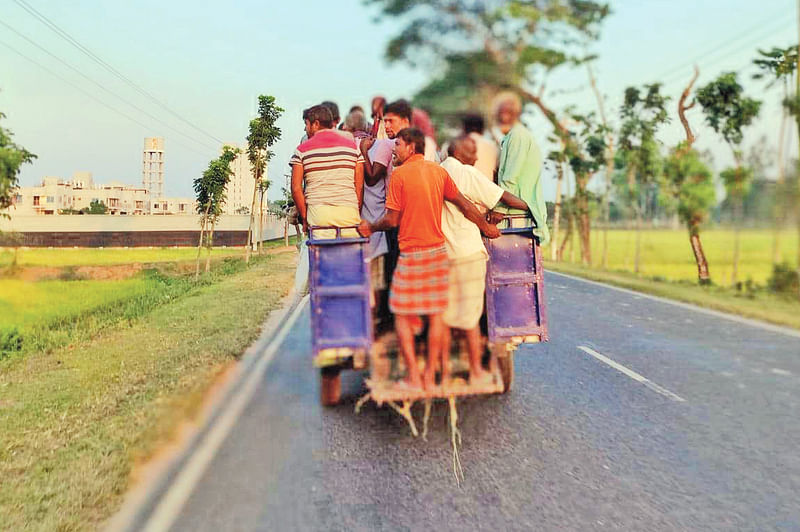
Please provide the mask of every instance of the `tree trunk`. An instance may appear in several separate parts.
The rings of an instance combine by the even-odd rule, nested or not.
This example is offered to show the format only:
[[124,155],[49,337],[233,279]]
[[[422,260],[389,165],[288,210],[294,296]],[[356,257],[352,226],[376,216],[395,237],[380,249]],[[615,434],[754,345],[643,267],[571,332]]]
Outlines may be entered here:
[[259,254],[263,252],[263,213],[264,195],[265,197],[264,191],[260,191],[259,219],[259,235],[258,246]]
[[288,247],[289,246],[289,242],[288,227],[289,227],[288,216],[287,216],[285,217],[284,218],[284,245]]
[[731,283],[735,286],[738,281],[738,270],[740,250],[740,224],[742,208],[743,207],[741,198],[737,198],[735,204],[734,236],[733,253],[732,266]]
[[202,248],[203,239],[204,233],[207,223],[211,205],[210,199],[208,202],[202,218],[201,229],[196,259],[196,264],[195,279],[199,279],[200,267],[200,256]]
[[584,265],[589,266],[591,265],[590,219],[589,214],[588,193],[586,189],[589,177],[585,175],[580,177],[576,176],[576,206],[577,214],[578,232],[581,248],[581,260]]
[[[573,229],[572,219],[568,212],[568,214],[566,218],[567,224],[566,232],[563,240],[560,246],[558,246],[558,251],[556,260],[560,262],[563,260],[563,254],[566,247],[571,238]],[[555,240],[554,245],[558,243]]]
[[551,260],[555,261],[560,260],[560,254],[558,250],[558,238],[560,222],[562,193],[563,169],[563,164],[559,161],[556,166],[557,172],[557,178],[555,202],[554,207],[553,230],[551,253]]
[[642,217],[640,205],[635,208],[636,221],[635,228],[635,242],[634,265],[634,272],[639,275],[640,272],[640,265],[641,243],[641,235]]
[[209,272],[210,270],[211,255],[213,247],[213,240],[215,228],[216,219],[212,222],[209,235],[207,239],[207,256],[205,266],[205,272]]
[[[774,208],[773,246],[772,253],[772,260],[773,264],[777,264],[781,262],[780,240],[780,233],[783,224],[784,216],[781,198],[776,197]],[[787,116],[786,108],[784,106],[779,133],[778,150],[777,154],[778,160],[778,171],[777,190],[780,191],[785,182],[785,173],[784,150]],[[784,100],[787,96],[787,92],[786,84],[784,84]]]
[[706,260],[699,233],[699,228],[695,225],[689,228],[690,238],[690,242],[695,258],[698,269],[698,280],[700,285],[710,284],[710,277],[707,259]]
[[258,184],[260,176],[256,174],[255,178],[254,189],[251,205],[247,239],[246,247],[245,262],[249,263],[251,252],[253,238],[255,209],[258,189],[257,183]]
[[[609,205],[610,197],[611,182],[614,166],[614,137],[611,132],[607,136],[605,189],[603,195],[603,219],[604,223],[603,234],[603,242],[601,263],[603,268],[607,270],[608,264],[608,228],[610,220],[610,209]],[[597,100],[598,108],[603,126],[608,128],[608,124],[605,112],[604,100],[600,92],[592,69],[591,62],[586,63],[591,87]]]

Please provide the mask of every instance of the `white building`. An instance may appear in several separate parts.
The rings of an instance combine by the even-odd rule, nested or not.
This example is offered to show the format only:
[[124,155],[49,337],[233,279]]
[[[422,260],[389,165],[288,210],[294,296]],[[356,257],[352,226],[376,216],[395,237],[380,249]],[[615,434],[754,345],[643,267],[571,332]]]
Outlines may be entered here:
[[147,190],[151,198],[156,199],[163,199],[164,173],[164,137],[145,137],[144,144],[142,164],[142,182],[143,188]]
[[[224,208],[224,214],[234,214],[249,213],[252,202],[255,183],[255,177],[247,155],[247,146],[234,143],[227,143],[222,147],[227,146],[240,149],[240,155],[229,165],[233,173],[226,189],[226,200]],[[267,180],[268,171],[268,167],[261,178]]]

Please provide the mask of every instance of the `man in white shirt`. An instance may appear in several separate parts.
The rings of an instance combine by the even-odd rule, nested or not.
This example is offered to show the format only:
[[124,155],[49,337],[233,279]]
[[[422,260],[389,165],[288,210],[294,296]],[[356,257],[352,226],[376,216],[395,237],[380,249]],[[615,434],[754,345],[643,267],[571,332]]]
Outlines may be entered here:
[[499,149],[496,143],[483,137],[485,128],[483,116],[476,114],[471,114],[464,117],[463,122],[464,133],[468,135],[476,142],[477,150],[477,159],[474,166],[492,181],[496,181],[494,178],[494,174],[497,167]]
[[[455,205],[445,202],[442,214],[442,229],[450,263],[450,277],[447,309],[444,314],[443,321],[447,327],[465,330],[468,346],[471,383],[478,384],[491,380],[491,376],[481,365],[481,343],[479,321],[483,310],[487,253],[478,227],[464,216]],[[452,140],[448,149],[448,156],[442,164],[462,194],[485,212],[501,202],[510,207],[527,210],[527,206],[523,200],[500,188],[473,166],[477,156],[476,142],[469,136],[465,135]],[[446,330],[442,371],[442,383],[448,383],[450,373],[449,358],[450,333]]]

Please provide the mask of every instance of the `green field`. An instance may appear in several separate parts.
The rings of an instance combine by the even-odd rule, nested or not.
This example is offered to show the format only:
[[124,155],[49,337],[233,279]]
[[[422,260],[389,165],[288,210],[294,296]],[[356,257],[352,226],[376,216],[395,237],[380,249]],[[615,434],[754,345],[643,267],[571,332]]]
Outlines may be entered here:
[[[247,267],[240,258],[214,262],[212,271],[197,281],[166,264],[160,271],[143,271],[123,281],[42,281],[0,280],[1,326],[7,319],[21,327],[26,338],[22,350],[0,360],[0,530],[83,530],[100,528],[119,506],[129,486],[136,464],[143,462],[174,434],[179,424],[195,414],[214,379],[229,368],[258,335],[269,311],[277,306],[291,285],[297,253],[290,250],[255,257]],[[27,341],[30,334],[43,349]]]
[[[196,248],[20,248],[17,252],[17,265],[22,266],[44,266],[53,267],[95,265],[106,265],[136,263],[168,262],[190,260],[195,259],[197,252]],[[243,255],[245,251],[241,248],[214,248],[211,256]],[[13,262],[14,250],[7,248],[0,248],[0,267],[8,266]]]
[[[686,230],[648,230],[642,232],[641,262],[640,275],[668,280],[697,280],[697,269]],[[772,233],[767,230],[746,230],[741,233],[740,261],[738,280],[743,282],[749,279],[760,285],[765,285],[772,272]],[[727,286],[731,284],[733,230],[714,229],[703,232],[701,238],[709,265],[712,281],[718,285]],[[631,230],[615,230],[608,231],[608,270],[633,272],[634,266],[635,232]],[[781,235],[782,258],[791,264],[796,265],[798,240],[796,231],[784,231]],[[601,266],[603,232],[595,228],[592,233],[592,249],[593,267],[597,268]],[[574,262],[580,262],[579,242],[576,235],[574,239]],[[564,253],[564,262],[570,262],[569,244]],[[550,259],[550,251],[548,247],[542,251],[546,260]]]

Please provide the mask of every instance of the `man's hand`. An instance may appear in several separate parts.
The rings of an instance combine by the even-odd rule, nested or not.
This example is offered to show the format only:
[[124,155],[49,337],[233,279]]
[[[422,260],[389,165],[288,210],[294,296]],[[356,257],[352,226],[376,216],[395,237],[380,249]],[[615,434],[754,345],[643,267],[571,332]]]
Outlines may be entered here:
[[309,227],[306,219],[304,218],[303,217],[302,222],[303,233],[308,236],[309,234]]
[[369,150],[374,144],[376,140],[376,139],[371,137],[367,137],[363,139],[362,140],[360,146],[360,150],[362,154],[364,154],[369,151]]
[[363,219],[362,219],[359,225],[357,230],[359,234],[363,237],[367,238],[372,234],[372,230],[369,222]]
[[489,211],[487,217],[487,221],[491,224],[497,224],[504,219],[505,215],[504,213],[496,211]]
[[502,235],[496,225],[492,224],[486,224],[486,226],[482,229],[482,233],[487,237],[491,239],[497,238]]

